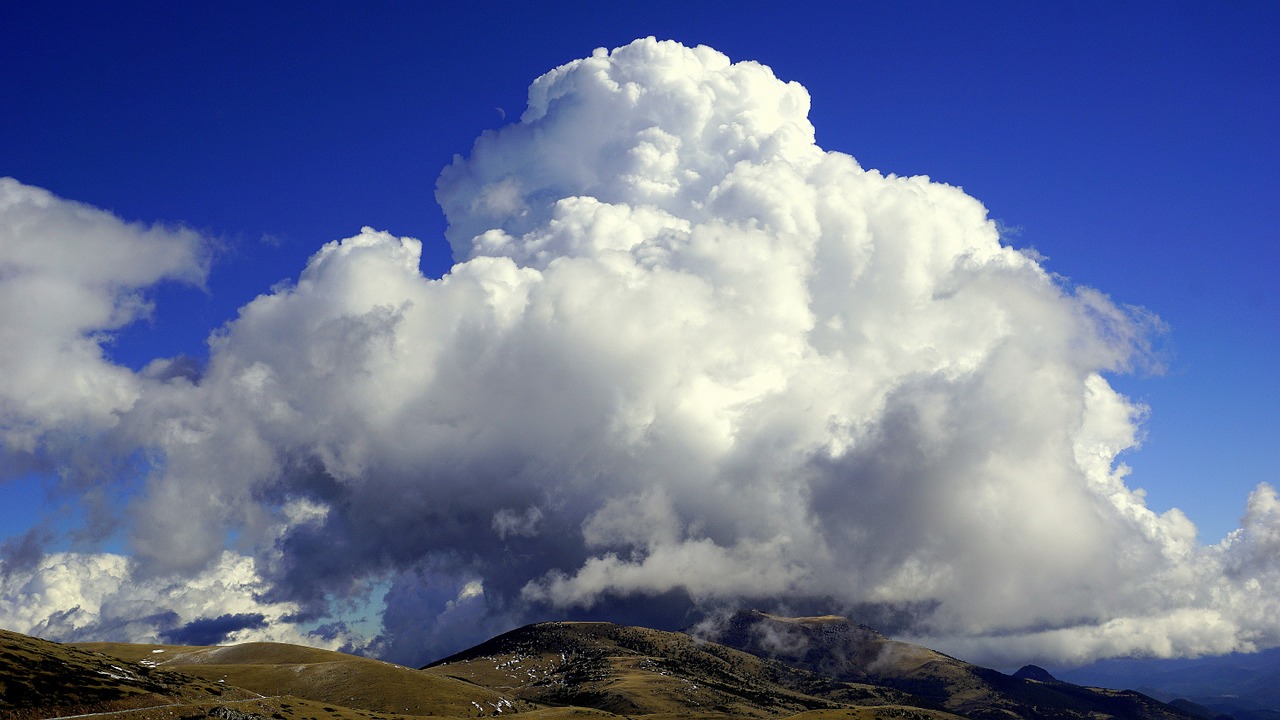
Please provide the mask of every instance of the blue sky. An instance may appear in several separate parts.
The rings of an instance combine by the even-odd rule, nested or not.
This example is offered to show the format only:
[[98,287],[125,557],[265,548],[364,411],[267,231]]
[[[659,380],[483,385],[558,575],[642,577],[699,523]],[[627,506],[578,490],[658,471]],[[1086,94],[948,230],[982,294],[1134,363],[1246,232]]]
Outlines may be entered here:
[[[917,175],[964,188],[1005,228],[1004,242],[1040,253],[1045,269],[1159,316],[1168,329],[1155,340],[1161,370],[1107,376],[1120,392],[1150,407],[1141,448],[1121,455],[1154,511],[1179,507],[1197,524],[1202,542],[1215,543],[1238,525],[1247,495],[1259,482],[1279,482],[1280,298],[1273,279],[1280,264],[1280,76],[1280,9],[1273,3],[702,3],[330,3],[10,2],[0,13],[0,174],[133,221],[188,226],[213,241],[213,258],[205,289],[165,281],[148,289],[154,316],[115,333],[106,347],[111,359],[136,370],[156,358],[182,354],[208,359],[207,339],[252,299],[297,276],[321,245],[369,227],[422,240],[422,272],[438,278],[453,264],[435,189],[439,172],[483,133],[518,119],[530,81],[555,66],[647,36],[711,46],[734,61],[755,60],[808,89],[817,144],[888,174]],[[23,532],[43,502],[35,478],[1,484],[0,537]]]

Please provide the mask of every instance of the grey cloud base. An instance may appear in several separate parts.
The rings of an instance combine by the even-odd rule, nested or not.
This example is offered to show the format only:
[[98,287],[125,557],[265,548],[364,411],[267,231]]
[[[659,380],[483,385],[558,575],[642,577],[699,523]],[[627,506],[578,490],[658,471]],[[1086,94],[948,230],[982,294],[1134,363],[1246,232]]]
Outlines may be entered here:
[[[1051,276],[1035,259],[1006,246],[978,200],[924,177],[887,176],[815,145],[807,91],[757,64],[650,39],[562,66],[534,81],[521,122],[487,133],[442,173],[437,187],[457,265],[438,281],[418,272],[420,242],[369,229],[318,251],[294,285],[258,297],[214,337],[203,377],[108,368],[132,387],[129,402],[93,397],[83,423],[112,447],[145,446],[159,458],[129,514],[134,557],[81,556],[81,565],[112,563],[158,587],[174,578],[210,578],[237,567],[236,602],[170,603],[179,622],[253,617],[235,637],[301,637],[309,624],[385,602],[381,628],[366,649],[404,662],[424,660],[528,620],[600,612],[683,625],[693,610],[745,603],[877,614],[912,635],[973,659],[1078,661],[1119,654],[1182,655],[1247,650],[1280,643],[1276,597],[1280,501],[1266,484],[1251,495],[1243,527],[1216,547],[1201,546],[1183,513],[1149,511],[1116,457],[1135,446],[1144,409],[1116,392],[1103,376],[1144,362],[1157,319]],[[5,572],[0,594],[28,611],[5,625],[64,637],[110,623],[122,587],[100,591],[64,633],[49,622],[69,588],[102,587],[101,573],[63,574],[47,562]],[[6,386],[5,427],[39,428],[5,436],[7,454],[55,436],[51,419],[13,414],[22,391]],[[329,627],[324,643],[363,642]],[[133,627],[130,640],[163,631]],[[232,533],[240,551],[223,552]]]

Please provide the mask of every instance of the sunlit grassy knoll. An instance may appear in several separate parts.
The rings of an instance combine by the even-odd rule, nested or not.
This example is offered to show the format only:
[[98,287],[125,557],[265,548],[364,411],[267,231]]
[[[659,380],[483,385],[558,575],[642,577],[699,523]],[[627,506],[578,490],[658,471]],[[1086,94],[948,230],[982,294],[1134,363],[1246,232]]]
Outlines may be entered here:
[[325,650],[275,643],[248,643],[234,646],[199,648],[100,645],[106,651],[114,650],[123,655],[143,658],[191,675],[247,689],[263,695],[284,694],[363,711],[417,715],[468,715],[473,713],[532,709],[532,704],[504,696],[501,692],[440,674],[420,671],[389,663]]

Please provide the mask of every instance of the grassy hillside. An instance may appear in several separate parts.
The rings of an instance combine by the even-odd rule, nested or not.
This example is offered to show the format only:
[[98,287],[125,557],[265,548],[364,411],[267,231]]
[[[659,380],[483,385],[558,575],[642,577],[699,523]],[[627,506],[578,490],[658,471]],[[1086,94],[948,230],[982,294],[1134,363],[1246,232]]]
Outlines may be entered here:
[[234,646],[201,648],[103,643],[92,643],[79,646],[131,660],[156,663],[157,667],[175,670],[212,681],[220,681],[265,695],[288,695],[321,703],[377,713],[398,713],[410,715],[449,715],[468,716],[484,712],[490,715],[501,708],[505,711],[534,709],[532,705],[490,689],[455,679],[379,661],[325,650],[278,643],[248,643]]
[[172,704],[242,700],[256,697],[251,693],[215,682],[127,662],[122,659],[7,631],[0,630],[0,712],[9,718],[48,717]]

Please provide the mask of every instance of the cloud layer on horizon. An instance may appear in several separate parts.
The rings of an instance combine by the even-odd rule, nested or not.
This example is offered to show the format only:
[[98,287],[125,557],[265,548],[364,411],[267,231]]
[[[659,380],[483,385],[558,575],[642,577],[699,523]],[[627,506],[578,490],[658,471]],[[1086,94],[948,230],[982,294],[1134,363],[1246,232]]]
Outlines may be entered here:
[[[1122,654],[1193,655],[1280,645],[1280,502],[1267,484],[1250,495],[1242,528],[1218,545],[1203,547],[1182,512],[1152,513],[1116,457],[1136,445],[1144,409],[1116,392],[1103,376],[1145,363],[1157,319],[1051,275],[1033,257],[1003,245],[983,205],[959,189],[922,178],[887,176],[815,145],[807,91],[754,62],[733,63],[715,50],[647,39],[565,65],[535,80],[521,121],[484,135],[439,176],[438,191],[457,265],[440,280],[419,273],[420,241],[371,230],[321,247],[293,285],[262,294],[212,337],[208,366],[198,378],[162,358],[137,375],[102,359],[103,335],[139,315],[136,290],[168,277],[198,282],[206,265],[189,233],[138,228],[6,179],[0,198],[42,198],[0,206],[0,294],[21,298],[31,277],[84,293],[94,314],[45,325],[31,310],[0,314],[0,334],[30,342],[32,354],[9,350],[4,364],[112,380],[78,385],[0,385],[1,468],[35,457],[108,493],[114,478],[88,472],[84,443],[125,467],[117,481],[134,486],[126,459],[144,449],[148,473],[127,514],[133,558],[83,560],[133,584],[58,569],[49,556],[5,563],[1,625],[60,638],[115,633],[122,640],[239,624],[229,637],[303,636],[303,628],[384,593],[383,630],[367,649],[401,662],[419,662],[527,620],[592,612],[623,617],[643,599],[650,617],[688,623],[690,610],[739,604],[849,611],[975,659],[1077,661]],[[215,576],[229,564],[246,573],[223,602],[194,606],[175,594],[149,599],[170,624],[120,626],[109,602],[80,603],[80,615],[55,623],[87,586],[119,601],[181,578]],[[102,243],[101,280],[64,261],[87,242]],[[70,232],[45,231],[73,211],[94,219]],[[171,254],[125,275],[159,246]],[[333,631],[313,642],[350,641]]]

